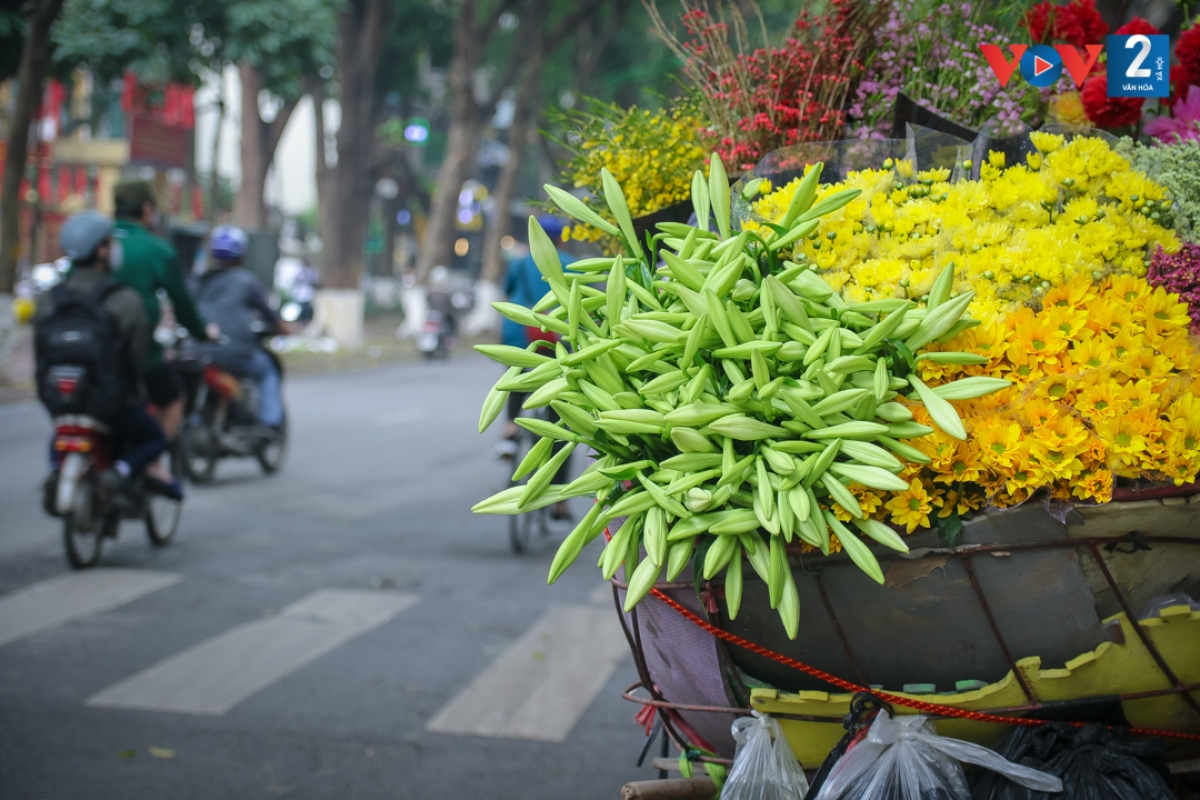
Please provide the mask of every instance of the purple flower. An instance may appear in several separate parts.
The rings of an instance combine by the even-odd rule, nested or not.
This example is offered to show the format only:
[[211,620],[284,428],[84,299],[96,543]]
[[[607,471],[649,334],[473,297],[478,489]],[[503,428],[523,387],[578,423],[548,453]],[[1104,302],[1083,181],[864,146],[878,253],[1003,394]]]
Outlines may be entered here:
[[1193,332],[1200,333],[1200,245],[1192,243],[1184,243],[1181,250],[1174,254],[1168,254],[1160,247],[1152,257],[1147,277],[1151,284],[1162,286],[1168,291],[1179,295],[1181,299],[1188,304],[1192,323],[1191,328]]
[[1186,97],[1177,101],[1173,108],[1173,117],[1160,116],[1147,124],[1145,130],[1147,134],[1165,143],[1174,143],[1187,140],[1200,140],[1200,87],[1190,86]]

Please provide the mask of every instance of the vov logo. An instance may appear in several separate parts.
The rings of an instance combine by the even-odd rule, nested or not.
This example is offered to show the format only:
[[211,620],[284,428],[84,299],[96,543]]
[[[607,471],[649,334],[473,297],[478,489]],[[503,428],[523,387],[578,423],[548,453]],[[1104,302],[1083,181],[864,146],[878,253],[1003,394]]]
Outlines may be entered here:
[[1037,88],[1047,88],[1057,84],[1065,68],[1077,87],[1082,86],[1101,55],[1107,48],[1107,92],[1109,97],[1169,97],[1169,37],[1165,35],[1107,35],[1106,45],[1088,44],[1082,51],[1072,45],[1010,44],[1011,59],[1005,56],[999,44],[980,44],[981,50],[1001,85],[1005,87],[1018,69],[1026,82]]

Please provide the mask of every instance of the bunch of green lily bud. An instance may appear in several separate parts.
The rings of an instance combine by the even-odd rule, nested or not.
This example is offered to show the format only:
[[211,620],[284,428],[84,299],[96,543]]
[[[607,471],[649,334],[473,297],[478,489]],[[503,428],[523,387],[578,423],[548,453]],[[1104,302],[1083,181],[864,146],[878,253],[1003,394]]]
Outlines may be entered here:
[[[897,398],[902,390],[926,405],[934,423],[951,436],[966,438],[963,424],[949,401],[983,396],[1008,385],[1008,381],[973,377],[930,388],[914,372],[920,359],[972,365],[981,359],[968,353],[921,352],[931,342],[945,343],[975,322],[963,316],[973,294],[951,296],[953,266],[943,270],[923,307],[902,298],[847,305],[809,266],[779,260],[779,253],[817,228],[820,218],[849,202],[859,191],[842,192],[814,205],[822,165],[808,172],[781,224],[760,235],[730,231],[729,186],[720,158],[713,155],[708,184],[697,171],[691,195],[699,226],[660,223],[658,235],[637,241],[623,193],[608,171],[602,173],[606,201],[619,226],[612,225],[565,191],[547,185],[549,196],[567,215],[621,238],[627,251],[618,257],[577,260],[565,274],[554,245],[533,218],[529,228],[531,255],[552,289],[533,309],[497,302],[494,308],[513,321],[561,335],[552,352],[484,344],[476,349],[509,368],[484,401],[479,430],[488,428],[512,391],[531,393],[523,408],[553,407],[559,422],[520,417],[517,422],[541,438],[517,467],[513,479],[529,479],[474,506],[477,513],[515,514],[577,496],[593,496],[597,501],[559,548],[548,579],[552,583],[615,518],[626,518],[604,547],[598,566],[607,580],[623,565],[628,582],[626,609],[638,604],[663,573],[672,581],[692,562],[706,580],[722,572],[729,617],[735,618],[741,605],[744,559],[768,586],[770,601],[793,639],[799,630],[799,600],[784,546],[798,539],[829,555],[832,533],[860,569],[882,584],[882,570],[864,538],[903,552],[908,548],[893,528],[865,516],[849,487],[852,483],[883,491],[904,491],[903,460],[927,462],[926,455],[906,441],[930,433]],[[597,457],[583,474],[568,484],[550,483],[562,464],[580,445]],[[844,525],[833,511],[838,506],[852,519]]]

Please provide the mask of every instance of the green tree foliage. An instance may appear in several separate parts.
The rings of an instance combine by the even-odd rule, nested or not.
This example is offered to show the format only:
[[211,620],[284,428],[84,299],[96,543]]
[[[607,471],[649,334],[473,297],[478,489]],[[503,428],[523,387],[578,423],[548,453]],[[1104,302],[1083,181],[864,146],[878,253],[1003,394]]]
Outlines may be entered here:
[[25,21],[22,12],[23,0],[0,0],[0,83],[15,76],[17,72],[25,33]]
[[239,0],[227,4],[224,22],[226,59],[234,63],[248,62],[262,70],[268,91],[284,98],[297,98],[304,93],[303,78],[321,73],[322,68],[332,66],[338,6],[336,0]]
[[392,93],[408,98],[416,93],[420,53],[427,52],[431,65],[443,68],[451,59],[453,48],[452,30],[453,22],[452,11],[449,3],[426,0],[395,0],[377,74],[375,86],[377,98],[385,98]]
[[56,61],[61,65],[87,67],[98,80],[109,81],[131,70],[148,82],[198,82],[201,69],[206,68],[214,54],[223,44],[226,4],[207,0],[70,0],[53,32]]
[[337,13],[337,0],[233,0],[227,3],[210,0],[70,0],[54,32],[58,63],[85,66],[100,80],[111,80],[131,69],[147,82],[172,81],[199,83],[202,73],[224,63],[248,61],[263,70],[268,91],[288,98],[302,95],[302,78],[331,64]]

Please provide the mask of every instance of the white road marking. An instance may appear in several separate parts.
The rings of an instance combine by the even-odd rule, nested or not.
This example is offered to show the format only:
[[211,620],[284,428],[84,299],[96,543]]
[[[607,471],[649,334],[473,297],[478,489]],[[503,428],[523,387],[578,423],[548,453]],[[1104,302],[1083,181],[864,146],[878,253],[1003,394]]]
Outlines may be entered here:
[[247,623],[182,652],[96,694],[86,704],[95,707],[135,709],[219,716],[255,693],[353,639],[380,626],[418,602],[416,594],[376,591],[325,589],[313,593],[286,608],[276,617]]
[[531,629],[434,716],[426,726],[431,732],[562,743],[629,652],[614,610],[583,607],[551,607]]
[[422,408],[415,408],[413,409],[401,409],[382,416],[377,419],[375,423],[375,427],[388,427],[424,419],[427,415],[427,411]]
[[4,645],[38,632],[79,618],[118,607],[148,594],[180,582],[184,578],[176,574],[134,569],[101,569],[66,574],[34,584],[0,598],[0,646]]

